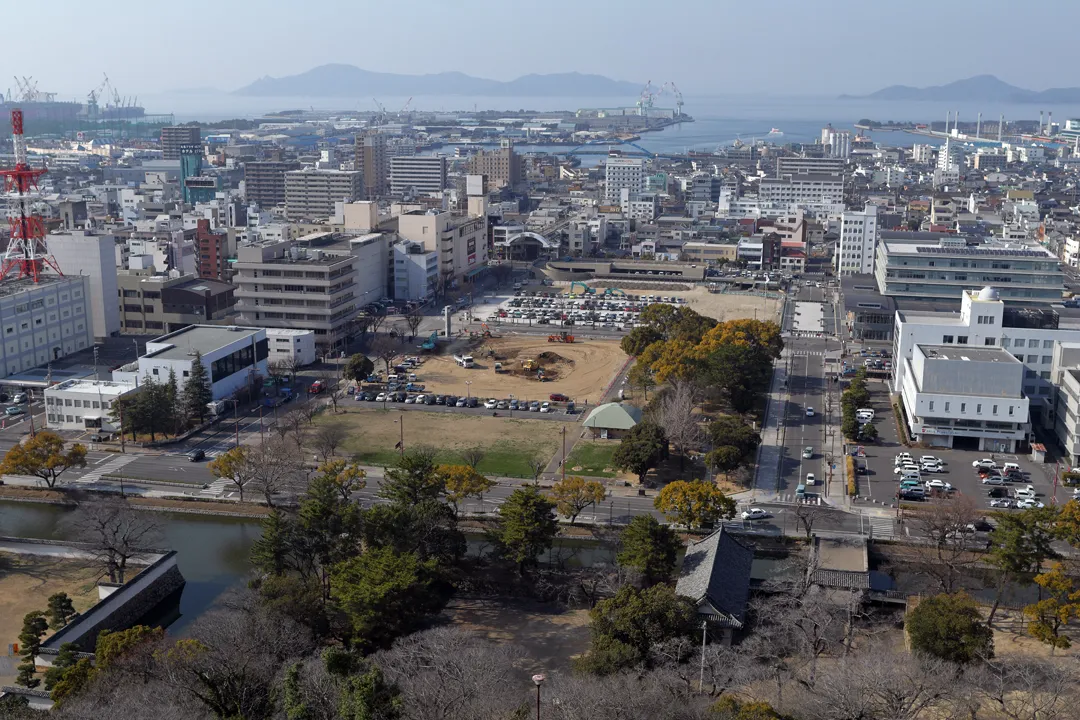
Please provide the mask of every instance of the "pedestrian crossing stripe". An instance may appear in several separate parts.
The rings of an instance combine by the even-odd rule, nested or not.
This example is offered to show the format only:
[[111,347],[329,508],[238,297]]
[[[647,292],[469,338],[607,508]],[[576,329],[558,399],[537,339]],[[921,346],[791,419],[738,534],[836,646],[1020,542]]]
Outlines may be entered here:
[[127,464],[136,460],[138,456],[126,455],[122,455],[111,459],[93,470],[74,480],[79,484],[89,484],[97,482],[105,475],[119,470]]
[[814,351],[796,350],[791,351],[791,357],[822,356],[826,355],[824,351]]
[[877,538],[891,538],[894,534],[893,518],[877,517],[872,516],[869,518],[872,537]]

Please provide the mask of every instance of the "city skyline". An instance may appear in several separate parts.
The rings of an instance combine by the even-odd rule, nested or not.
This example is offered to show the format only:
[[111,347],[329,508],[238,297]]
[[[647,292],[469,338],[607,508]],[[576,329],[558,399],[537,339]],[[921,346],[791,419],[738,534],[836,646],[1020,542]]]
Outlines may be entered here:
[[[836,0],[827,8],[786,0],[775,0],[767,16],[754,4],[686,0],[676,13],[661,12],[655,4],[638,1],[584,4],[553,0],[540,11],[514,10],[488,0],[470,0],[464,8],[427,0],[417,0],[407,19],[393,5],[326,0],[307,34],[285,19],[297,9],[282,0],[233,0],[224,14],[220,3],[196,0],[184,5],[193,23],[175,26],[175,8],[117,0],[106,14],[73,15],[86,7],[71,0],[59,0],[57,17],[71,17],[48,28],[53,47],[72,47],[117,39],[117,48],[91,54],[78,64],[66,53],[36,54],[23,65],[11,65],[12,75],[33,77],[42,91],[56,92],[65,99],[82,99],[107,74],[123,96],[197,89],[231,92],[265,76],[279,77],[299,74],[325,63],[344,63],[377,73],[424,74],[452,71],[505,82],[526,74],[591,73],[635,83],[674,81],[688,94],[747,92],[780,95],[863,94],[894,84],[932,86],[979,74],[992,74],[1011,84],[1036,90],[1076,85],[1067,46],[1041,43],[1030,33],[1011,38],[1008,57],[993,43],[967,43],[945,63],[924,38],[936,26],[963,28],[969,38],[990,37],[1008,8],[1003,2],[907,3],[903,9]],[[33,27],[41,20],[30,6],[15,6],[5,16],[14,27]],[[909,51],[877,55],[904,59],[879,63],[870,37],[893,39]],[[1080,18],[1080,8],[1068,6],[1054,10],[1063,27]],[[715,40],[695,41],[686,35],[688,28],[716,28]],[[239,35],[217,26],[233,20]],[[410,52],[399,52],[404,41]]]

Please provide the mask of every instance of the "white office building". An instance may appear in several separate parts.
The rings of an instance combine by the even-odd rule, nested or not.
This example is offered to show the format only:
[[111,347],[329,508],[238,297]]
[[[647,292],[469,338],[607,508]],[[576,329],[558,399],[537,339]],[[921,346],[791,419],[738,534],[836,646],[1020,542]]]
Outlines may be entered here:
[[89,280],[89,305],[92,320],[93,334],[96,341],[103,342],[105,338],[119,334],[121,326],[119,309],[116,258],[116,241],[112,235],[100,235],[80,230],[69,230],[48,235],[49,250],[56,260],[62,272],[68,275],[86,275]]
[[130,363],[113,372],[113,382],[137,384],[148,376],[157,382],[167,382],[171,371],[175,373],[179,390],[184,388],[198,353],[210,379],[214,402],[229,398],[246,386],[253,386],[257,377],[266,377],[269,351],[266,330],[262,328],[231,326],[194,325],[147,342],[145,352],[136,362]]
[[1012,354],[1023,365],[1021,392],[1031,403],[1032,423],[1045,424],[1051,422],[1054,391],[1052,384],[1052,363],[1056,343],[1080,343],[1080,318],[1063,307],[1020,307],[1006,306],[995,289],[988,287],[978,291],[963,291],[960,313],[897,310],[893,334],[894,368],[892,382],[893,392],[901,393],[910,368],[915,346],[920,344],[977,348],[999,348]]
[[799,174],[787,174],[780,178],[762,178],[759,183],[758,202],[763,211],[781,211],[788,212],[796,208],[802,208],[810,213],[823,214],[843,212],[844,206],[844,180],[842,175],[798,173]]
[[645,193],[646,187],[646,169],[645,160],[640,158],[628,158],[608,157],[605,166],[605,203],[609,205],[620,205],[622,189],[628,189],[631,194]]
[[76,275],[60,277],[44,274],[36,284],[29,279],[8,280],[0,284],[0,326],[3,334],[0,346],[0,378],[14,375],[62,358],[93,345],[92,315],[88,307],[89,295],[89,277]]
[[394,300],[423,301],[428,299],[436,293],[439,281],[439,252],[435,250],[426,250],[422,243],[406,240],[402,240],[393,246]]
[[47,425],[51,430],[106,433],[119,432],[119,425],[110,419],[114,401],[136,394],[139,390],[134,382],[99,381],[86,379],[71,379],[46,388],[44,392]]
[[314,330],[310,330],[279,328],[266,328],[269,352],[268,359],[269,363],[294,363],[300,367],[315,362],[317,354]]
[[622,188],[620,196],[620,206],[622,213],[626,218],[639,220],[645,222],[652,222],[657,216],[659,209],[659,197],[654,193],[631,193],[628,188]]
[[867,204],[863,211],[846,211],[841,214],[839,223],[840,235],[839,244],[835,257],[835,268],[839,275],[869,274],[873,273],[878,232],[877,213],[877,206]]
[[418,194],[438,194],[446,188],[447,180],[446,158],[441,156],[395,156],[390,158],[390,190],[393,195]]
[[996,346],[977,347],[948,345],[914,344],[910,357],[904,359],[905,370],[900,391],[903,402],[904,419],[912,439],[933,447],[961,447],[988,452],[1013,453],[1029,434],[1029,402],[1022,392],[1024,365],[1008,351]]

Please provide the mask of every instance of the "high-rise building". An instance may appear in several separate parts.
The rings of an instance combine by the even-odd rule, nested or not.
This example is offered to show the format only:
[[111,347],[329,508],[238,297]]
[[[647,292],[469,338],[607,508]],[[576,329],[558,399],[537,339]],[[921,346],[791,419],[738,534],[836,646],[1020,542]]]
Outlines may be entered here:
[[199,278],[213,279],[228,283],[230,273],[228,267],[228,232],[211,230],[209,219],[198,219],[195,238],[198,248],[198,274]]
[[285,203],[285,174],[290,171],[300,169],[300,162],[261,161],[244,163],[244,179],[245,197],[248,202],[257,204],[260,208],[269,209]]
[[376,132],[369,132],[363,135],[357,135],[355,143],[355,169],[362,172],[364,177],[364,189],[365,199],[374,199],[386,195],[389,189],[388,178],[388,163],[386,141],[385,136]]
[[431,212],[413,211],[398,216],[398,234],[403,238],[423,244],[425,251],[439,251],[439,288],[444,291],[455,283],[459,285],[471,282],[473,278],[485,269],[488,261],[487,230],[487,217],[472,218],[445,212]]
[[202,157],[203,153],[201,145],[195,144],[182,144],[179,149],[181,190],[183,203],[192,204],[187,183],[187,179],[202,176]]
[[516,188],[524,184],[526,179],[525,169],[520,156],[514,151],[512,140],[503,138],[500,149],[480,152],[469,158],[469,175],[483,175],[486,179],[485,191],[490,192],[498,190],[504,187]]
[[390,189],[392,194],[399,195],[413,191],[420,194],[434,194],[442,191],[446,186],[446,158],[439,156],[395,156],[390,159]]
[[181,147],[185,145],[200,144],[201,140],[200,128],[196,125],[166,126],[161,128],[160,141],[164,160],[178,160],[181,156]]
[[846,211],[841,214],[839,247],[836,252],[836,269],[839,275],[870,274],[874,271],[875,254],[878,232],[877,205],[866,205],[863,211]]
[[336,202],[355,202],[361,200],[363,195],[363,173],[358,171],[348,171],[328,169],[291,170],[285,174],[285,194],[286,216],[291,221],[308,220],[324,220],[334,214]]
[[609,157],[606,162],[605,169],[605,203],[609,205],[618,205],[621,200],[621,190],[625,188],[630,190],[631,194],[645,193],[646,183],[646,169],[644,159],[636,158],[625,158]]
[[49,249],[63,273],[86,276],[89,280],[88,291],[90,319],[94,338],[101,343],[107,337],[116,335],[122,330],[116,301],[117,295],[116,241],[114,236],[106,234],[101,235],[81,230],[52,233],[48,237]]

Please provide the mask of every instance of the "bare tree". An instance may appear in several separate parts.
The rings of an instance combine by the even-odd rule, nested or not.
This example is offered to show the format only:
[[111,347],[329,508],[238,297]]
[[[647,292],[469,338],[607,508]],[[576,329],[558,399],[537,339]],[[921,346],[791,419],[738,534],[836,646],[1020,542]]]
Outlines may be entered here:
[[534,484],[538,484],[539,478],[548,465],[548,460],[540,456],[534,456],[529,459],[529,467],[533,474]]
[[1074,665],[1037,658],[1011,657],[1005,661],[987,662],[966,675],[982,706],[1010,720],[1053,720],[1076,717],[1079,696],[1076,690],[1076,683],[1080,678]]
[[478,446],[472,446],[460,452],[462,458],[467,465],[475,471],[480,462],[484,459],[486,452],[484,449]]
[[663,394],[654,400],[655,409],[654,414],[656,421],[663,429],[667,438],[675,445],[680,455],[680,469],[683,468],[687,449],[697,444],[702,438],[698,417],[693,414],[700,399],[700,393],[694,384],[686,380],[674,380]]
[[348,432],[345,426],[340,422],[324,423],[317,427],[311,437],[311,443],[324,462],[333,457],[338,449],[348,436]]
[[380,329],[384,323],[387,317],[385,314],[372,314],[367,316],[369,329],[373,336],[377,336]]
[[419,327],[423,320],[423,314],[419,307],[414,307],[406,312],[404,316],[405,320],[410,331],[411,338],[415,339]]
[[154,513],[134,509],[126,500],[117,498],[83,501],[65,521],[75,539],[88,545],[87,549],[110,582],[124,584],[128,562],[159,545],[164,540]]
[[349,332],[350,336],[354,337],[358,335],[363,339],[372,325],[372,320],[370,315],[363,313],[358,315],[349,321]]
[[347,383],[342,382],[340,365],[337,370],[325,370],[320,373],[320,379],[323,384],[323,390],[322,394],[329,400],[335,414],[338,412],[338,403],[347,396]]
[[975,553],[973,546],[977,543],[974,526],[982,514],[971,499],[965,494],[932,502],[919,512],[918,521],[924,529],[930,545],[922,550],[925,560],[919,564],[921,569],[938,584],[941,592],[950,593],[954,591],[964,571],[972,567],[979,559],[979,554]]
[[527,677],[516,666],[523,653],[512,646],[486,641],[458,628],[440,627],[411,635],[399,640],[392,649],[376,654],[373,659],[383,671],[387,681],[396,683],[401,689],[405,706],[405,717],[429,720],[455,720],[459,718],[510,718],[525,698]]
[[249,454],[253,469],[252,486],[262,494],[268,506],[273,507],[276,497],[282,494],[300,491],[306,477],[301,456],[295,451],[281,443],[263,441],[258,445],[253,446]]
[[400,345],[394,342],[392,338],[385,336],[376,336],[372,341],[370,350],[371,355],[384,362],[386,373],[389,376],[391,366],[394,359],[400,352]]
[[825,506],[802,502],[795,505],[795,516],[798,523],[803,529],[807,541],[811,541],[813,526],[820,515],[827,511]]

